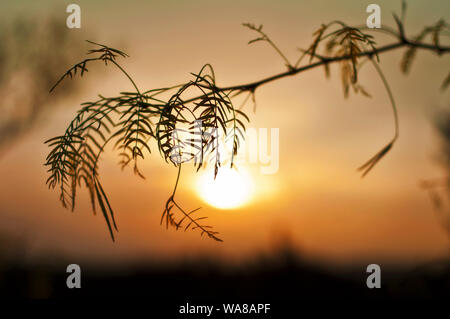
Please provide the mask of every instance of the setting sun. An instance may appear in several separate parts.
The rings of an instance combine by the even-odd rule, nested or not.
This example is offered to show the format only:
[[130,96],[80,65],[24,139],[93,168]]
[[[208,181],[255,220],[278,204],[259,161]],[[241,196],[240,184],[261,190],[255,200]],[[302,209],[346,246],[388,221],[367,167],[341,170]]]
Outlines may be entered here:
[[213,170],[209,170],[200,176],[197,181],[197,189],[198,193],[203,200],[212,206],[222,209],[229,209],[238,207],[248,203],[251,198],[253,189],[253,183],[251,177],[243,167],[240,167],[239,170],[233,169],[229,167],[221,167],[215,180],[214,177]]

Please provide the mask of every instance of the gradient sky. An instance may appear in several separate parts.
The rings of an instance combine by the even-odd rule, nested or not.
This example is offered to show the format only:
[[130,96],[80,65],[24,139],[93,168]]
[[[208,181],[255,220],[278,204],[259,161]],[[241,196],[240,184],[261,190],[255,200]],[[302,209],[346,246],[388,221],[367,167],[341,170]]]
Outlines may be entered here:
[[[86,194],[80,195],[75,213],[64,210],[58,201],[58,194],[47,190],[44,162],[48,150],[42,141],[62,133],[81,102],[94,99],[97,93],[112,95],[131,88],[124,77],[113,69],[94,68],[84,80],[83,88],[77,96],[64,101],[50,114],[46,114],[40,129],[35,129],[0,158],[0,231],[22,243],[26,258],[64,257],[72,260],[117,261],[170,258],[200,254],[211,254],[239,259],[246,258],[260,252],[269,252],[287,239],[307,257],[346,264],[364,260],[375,262],[416,262],[436,258],[448,254],[449,240],[436,221],[429,198],[418,184],[421,179],[442,176],[445,172],[436,161],[440,145],[431,119],[437,110],[448,106],[450,93],[440,93],[438,88],[448,72],[449,57],[438,57],[428,52],[420,52],[408,77],[400,73],[399,66],[402,50],[381,55],[381,65],[391,85],[398,105],[400,120],[400,138],[393,149],[364,180],[355,170],[389,141],[393,133],[393,119],[387,95],[371,67],[364,68],[360,76],[361,82],[374,97],[370,99],[352,94],[347,101],[343,97],[338,68],[333,66],[331,79],[325,80],[322,68],[265,85],[256,91],[257,109],[255,115],[248,106],[252,127],[280,128],[280,168],[277,174],[266,176],[259,174],[257,165],[248,166],[257,185],[256,197],[245,207],[228,211],[215,209],[203,203],[194,189],[195,175],[192,169],[184,174],[178,197],[186,207],[202,206],[211,223],[221,232],[225,242],[220,244],[199,237],[198,232],[184,233],[161,227],[159,222],[163,207],[176,177],[176,170],[166,165],[156,152],[143,165],[146,181],[134,177],[130,170],[121,173],[115,154],[108,153],[103,158],[100,173],[115,210],[120,231],[115,244],[111,243],[102,216],[91,216]],[[205,62],[214,65],[218,84],[224,86],[245,83],[284,71],[283,61],[264,43],[247,44],[255,35],[240,25],[244,22],[263,23],[266,31],[292,61],[298,57],[297,47],[306,48],[311,42],[312,34],[322,23],[337,19],[353,24],[365,24],[368,1],[75,1],[82,9],[82,29],[72,31],[77,39],[89,39],[123,49],[131,56],[123,65],[141,87],[147,89],[177,84],[189,80],[189,72],[197,72]],[[61,28],[65,28],[65,6],[73,1],[7,1],[0,3],[0,16],[7,21],[26,14],[41,17],[53,14],[61,17]],[[409,1],[406,29],[413,34],[421,30],[421,26],[434,23],[450,10],[449,1]],[[401,1],[376,1],[382,7],[382,24],[393,25],[392,11],[399,11]],[[381,36],[379,43],[392,41]],[[79,46],[89,48],[81,40]]]

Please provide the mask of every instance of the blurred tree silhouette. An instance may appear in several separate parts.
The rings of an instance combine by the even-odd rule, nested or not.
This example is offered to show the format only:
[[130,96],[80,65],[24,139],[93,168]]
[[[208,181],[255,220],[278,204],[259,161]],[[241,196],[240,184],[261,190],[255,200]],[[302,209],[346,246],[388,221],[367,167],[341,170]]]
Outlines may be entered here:
[[[76,40],[72,34],[70,38],[68,29],[61,26],[61,22],[54,17],[40,19],[29,17],[24,17],[8,22],[3,22],[0,29],[0,92],[2,99],[0,106],[0,156],[8,146],[13,144],[17,139],[30,130],[44,112],[55,106],[55,97],[48,94],[48,89],[53,83],[59,69],[68,63],[75,56],[81,54],[79,47],[75,46]],[[75,90],[78,86],[72,86],[65,89],[64,94],[58,92],[57,97],[65,97]],[[51,45],[55,42],[59,45]]]
[[450,164],[450,111],[440,111],[435,121],[437,130],[441,138],[441,150],[439,160],[441,164],[447,172],[447,176],[438,178],[424,180],[421,182],[421,186],[428,191],[430,197],[434,207],[437,220],[447,234],[450,242]]

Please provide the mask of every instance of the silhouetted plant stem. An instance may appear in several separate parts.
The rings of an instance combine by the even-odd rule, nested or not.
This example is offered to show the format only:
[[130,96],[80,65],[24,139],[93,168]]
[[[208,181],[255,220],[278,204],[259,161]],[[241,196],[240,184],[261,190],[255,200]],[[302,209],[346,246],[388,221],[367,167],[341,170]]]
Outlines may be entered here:
[[[259,87],[265,84],[287,77],[296,75],[307,70],[333,63],[352,59],[352,55],[345,55],[347,56],[333,57],[320,56],[322,61],[320,61],[300,67],[294,68],[284,72],[279,73],[257,81],[245,84],[223,87],[216,87],[216,91],[226,92],[237,91],[241,93],[248,91],[254,91]],[[404,47],[412,47],[424,49],[438,52],[438,54],[449,53],[450,51],[450,47],[444,46],[438,46],[438,47],[431,45],[409,41],[399,42],[386,45],[376,49],[362,52],[356,56],[359,57],[369,57]],[[199,96],[194,97],[183,101],[186,103],[192,102],[198,100]],[[208,95],[213,94],[210,91]]]
[[179,164],[178,169],[176,180],[173,191],[172,196],[173,197],[174,197],[177,189],[181,173],[181,166],[183,165]]
[[142,94],[141,94],[139,89],[134,81],[128,73],[114,60],[112,60],[112,63],[123,72],[130,81],[134,87],[138,94],[141,99],[142,99]]
[[398,138],[399,134],[399,122],[397,109],[393,94],[389,85],[381,69],[377,63],[371,58],[369,58],[377,72],[382,81],[385,88],[388,94],[390,101],[394,117],[394,136],[390,143],[389,143],[381,150],[367,162],[358,168],[358,171],[363,171],[362,177],[366,176],[370,171],[385,154],[391,149],[395,142]]
[[[282,78],[291,76],[296,75],[304,71],[318,67],[328,64],[337,62],[345,60],[350,60],[352,57],[349,55],[345,56],[339,57],[322,57],[323,60],[317,62],[280,73],[251,83],[240,85],[224,87],[219,87],[216,89],[223,91],[232,91],[237,90],[246,91],[253,90],[264,84],[269,83]],[[390,51],[403,47],[407,46],[421,48],[439,52],[442,53],[446,53],[450,52],[450,47],[439,47],[411,42],[397,42],[379,48],[375,50],[366,51],[361,53],[357,55],[358,57],[373,56],[373,55]],[[195,98],[191,99],[195,101]]]

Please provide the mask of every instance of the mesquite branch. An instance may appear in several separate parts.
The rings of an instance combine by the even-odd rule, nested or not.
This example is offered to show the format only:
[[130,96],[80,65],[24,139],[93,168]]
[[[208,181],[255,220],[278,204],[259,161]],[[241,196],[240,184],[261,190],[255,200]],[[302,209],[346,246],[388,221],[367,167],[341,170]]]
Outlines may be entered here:
[[[250,83],[224,87],[216,87],[216,90],[225,92],[230,91],[249,92],[253,92],[262,85],[284,78],[293,76],[305,71],[334,63],[352,59],[352,55],[348,55],[337,57],[329,57],[318,55],[315,56],[320,57],[320,61],[303,66],[291,69]],[[450,46],[437,46],[430,44],[409,40],[405,38],[403,39],[399,38],[399,41],[386,45],[376,49],[362,52],[356,55],[359,57],[373,57],[374,55],[384,53],[405,47],[421,49],[434,52],[439,55],[449,53],[450,51]],[[195,97],[187,101],[193,101],[199,98]]]

